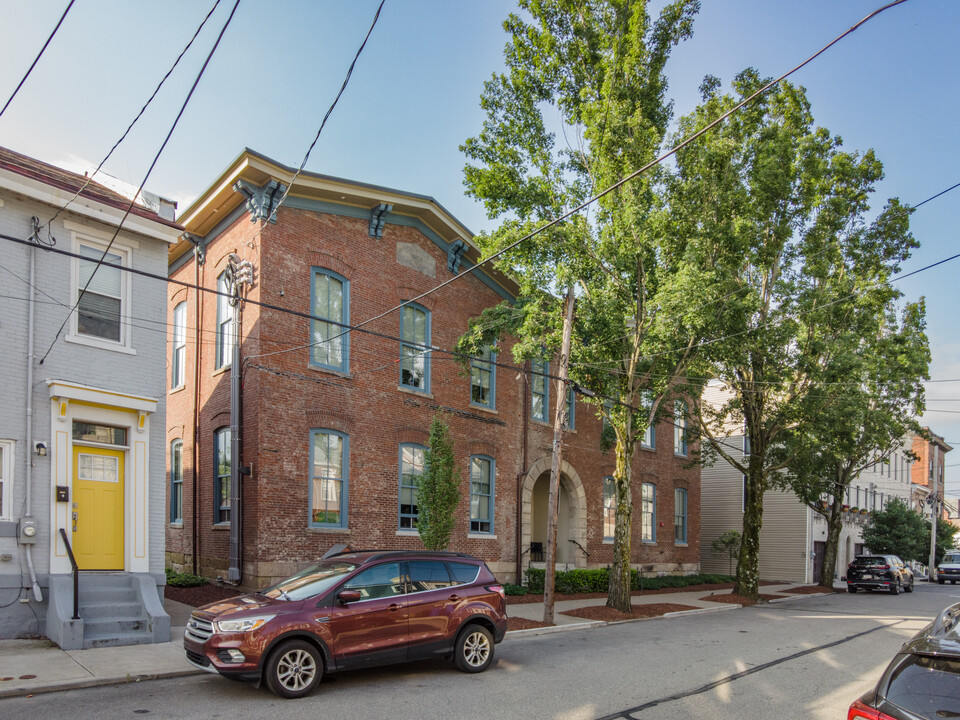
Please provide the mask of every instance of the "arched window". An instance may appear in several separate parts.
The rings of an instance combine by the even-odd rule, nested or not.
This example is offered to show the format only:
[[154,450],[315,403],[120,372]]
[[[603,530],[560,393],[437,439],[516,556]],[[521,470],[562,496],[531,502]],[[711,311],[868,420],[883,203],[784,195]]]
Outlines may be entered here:
[[316,527],[347,527],[348,485],[348,460],[349,438],[346,434],[326,429],[311,429],[310,445],[309,525]]
[[483,455],[475,455],[471,457],[470,472],[470,531],[476,533],[485,533],[492,534],[494,530],[495,468],[495,462],[493,458]]
[[176,439],[171,442],[170,453],[170,521],[174,523],[181,523],[183,518],[182,496],[183,474],[183,443],[181,439]]
[[399,529],[404,530],[415,529],[419,514],[418,498],[419,484],[424,471],[426,447],[412,444],[401,444],[400,449],[399,474]]
[[656,485],[652,483],[643,483],[641,489],[641,542],[656,543]]
[[344,332],[344,326],[349,324],[349,281],[337,273],[321,268],[312,268],[311,300],[311,314],[325,320],[311,320],[311,349],[310,360],[311,364],[341,372],[349,372],[349,334]]

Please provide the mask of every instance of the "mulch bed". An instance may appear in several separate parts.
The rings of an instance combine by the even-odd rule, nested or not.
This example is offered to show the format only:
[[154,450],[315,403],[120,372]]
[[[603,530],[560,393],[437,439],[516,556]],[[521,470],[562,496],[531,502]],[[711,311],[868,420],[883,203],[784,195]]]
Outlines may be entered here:
[[[693,591],[716,590],[729,589],[733,587],[733,583],[714,583],[712,584],[701,584],[678,588],[649,589],[632,591],[630,596],[647,596],[651,595]],[[607,592],[601,593],[573,593],[569,594],[557,593],[554,596],[555,601],[585,599],[607,598]],[[521,596],[507,596],[506,600],[508,605],[513,604],[522,604],[543,602],[543,593],[529,593]]]
[[633,604],[631,613],[624,613],[613,608],[602,606],[589,606],[566,611],[562,614],[590,620],[610,622],[641,618],[658,617],[670,612],[674,612],[698,609],[691,606],[672,603],[654,603],[650,604]]
[[828,588],[818,585],[808,585],[806,586],[799,586],[778,591],[779,592],[787,594],[813,594],[822,593],[841,592],[833,588]]
[[514,617],[508,617],[508,631],[521,630],[548,627],[552,627],[552,625],[539,621],[524,618]]
[[205,585],[194,587],[177,587],[169,585],[165,586],[164,597],[193,607],[197,607],[207,604],[240,595],[244,593],[236,588],[214,585],[209,583]]
[[[734,604],[739,604],[745,606],[751,606],[755,604],[754,600],[748,597],[731,593],[720,593],[716,594],[708,594],[699,599],[714,602],[718,602]],[[783,595],[773,594],[761,594],[760,598],[764,601],[768,602],[775,599],[779,599],[784,597]]]

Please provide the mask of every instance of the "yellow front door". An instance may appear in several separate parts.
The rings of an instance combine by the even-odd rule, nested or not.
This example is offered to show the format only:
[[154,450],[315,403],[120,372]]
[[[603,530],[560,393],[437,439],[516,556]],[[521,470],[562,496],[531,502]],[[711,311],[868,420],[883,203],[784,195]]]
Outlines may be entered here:
[[85,570],[124,570],[124,451],[91,447],[73,446],[73,549],[79,568]]

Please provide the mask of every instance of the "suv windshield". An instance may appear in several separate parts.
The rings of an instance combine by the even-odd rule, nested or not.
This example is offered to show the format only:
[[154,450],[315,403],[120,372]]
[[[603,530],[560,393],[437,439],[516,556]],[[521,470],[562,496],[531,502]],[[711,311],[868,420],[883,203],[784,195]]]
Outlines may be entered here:
[[272,598],[278,598],[290,601],[300,600],[324,593],[359,566],[355,564],[338,561],[325,561],[307,568],[289,578],[263,590],[259,594]]
[[886,700],[905,710],[926,718],[943,717],[960,717],[960,660],[911,655],[892,674],[886,693]]

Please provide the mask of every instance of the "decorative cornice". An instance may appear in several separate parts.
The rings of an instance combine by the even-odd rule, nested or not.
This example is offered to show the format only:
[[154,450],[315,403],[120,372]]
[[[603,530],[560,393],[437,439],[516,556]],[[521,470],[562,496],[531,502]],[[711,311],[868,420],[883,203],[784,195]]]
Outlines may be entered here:
[[449,245],[447,252],[447,269],[454,274],[458,273],[464,255],[467,249],[467,245],[462,239],[458,239]]
[[369,237],[378,239],[382,239],[383,230],[386,220],[386,214],[393,210],[393,206],[385,203],[381,203],[371,209],[368,231]]
[[237,180],[233,187],[234,191],[239,192],[247,198],[246,206],[250,213],[250,221],[265,220],[276,224],[276,204],[286,191],[287,187],[273,178],[261,187],[256,186],[244,180]]

